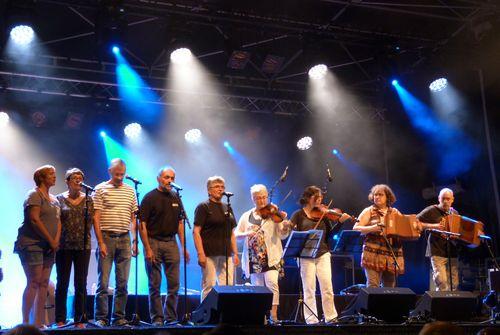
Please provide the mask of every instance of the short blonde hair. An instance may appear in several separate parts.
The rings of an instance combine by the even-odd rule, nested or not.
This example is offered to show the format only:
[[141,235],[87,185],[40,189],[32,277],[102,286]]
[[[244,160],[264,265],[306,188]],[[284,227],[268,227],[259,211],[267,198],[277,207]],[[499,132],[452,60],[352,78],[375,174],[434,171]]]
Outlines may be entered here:
[[212,176],[207,179],[207,189],[209,189],[212,185],[214,183],[224,183],[225,185],[225,181],[223,177],[219,176]]
[[256,184],[250,187],[250,193],[253,198],[253,195],[259,193],[264,192],[268,193],[268,191],[265,185],[261,184]]
[[51,165],[44,165],[42,166],[37,168],[34,173],[33,178],[36,185],[36,186],[40,186],[43,180],[47,175],[49,170],[54,170],[55,172],[55,167]]
[[124,160],[120,158],[115,158],[110,161],[109,170],[117,166],[121,166],[126,168],[126,164]]

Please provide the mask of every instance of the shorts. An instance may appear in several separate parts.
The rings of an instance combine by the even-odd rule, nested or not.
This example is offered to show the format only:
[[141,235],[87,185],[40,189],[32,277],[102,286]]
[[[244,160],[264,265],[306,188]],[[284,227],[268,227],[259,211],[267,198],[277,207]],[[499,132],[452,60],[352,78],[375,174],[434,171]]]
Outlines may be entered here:
[[28,250],[24,249],[22,250],[18,250],[17,252],[23,265],[34,266],[48,264],[54,264],[55,260],[55,253],[51,249],[47,250]]

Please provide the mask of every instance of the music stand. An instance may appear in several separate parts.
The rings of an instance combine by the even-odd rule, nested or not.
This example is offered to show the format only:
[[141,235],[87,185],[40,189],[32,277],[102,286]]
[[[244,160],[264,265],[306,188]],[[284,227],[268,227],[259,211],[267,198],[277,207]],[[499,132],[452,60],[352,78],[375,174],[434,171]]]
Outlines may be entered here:
[[341,257],[348,258],[352,264],[352,269],[351,273],[352,279],[352,285],[355,285],[355,254],[361,254],[362,250],[363,239],[359,231],[351,230],[343,230],[340,234],[338,239],[332,251],[332,257]]
[[362,253],[362,245],[363,241],[361,237],[361,233],[359,231],[351,230],[343,230],[340,234],[336,244],[333,250],[334,253],[344,254],[347,253]]
[[[283,258],[298,258],[299,275],[301,272],[301,258],[315,258],[323,235],[323,230],[310,230],[308,231],[292,231],[283,252]],[[302,278],[299,279],[299,296],[297,305],[292,314],[294,314],[294,319],[289,321],[297,324],[300,311],[305,307],[319,320],[318,316],[313,311],[304,301],[303,298]]]

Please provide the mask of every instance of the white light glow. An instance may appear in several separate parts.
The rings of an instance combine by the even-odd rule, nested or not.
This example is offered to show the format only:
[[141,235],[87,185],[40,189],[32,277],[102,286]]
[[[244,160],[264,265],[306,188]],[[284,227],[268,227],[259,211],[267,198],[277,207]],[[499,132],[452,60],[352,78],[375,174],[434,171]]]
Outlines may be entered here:
[[10,118],[8,114],[4,112],[0,112],[0,129],[2,129],[6,127],[8,125]]
[[34,39],[34,31],[31,26],[25,25],[19,25],[14,27],[13,27],[10,32],[10,37],[16,44],[24,46],[30,44]]
[[429,89],[433,92],[438,92],[444,90],[447,86],[448,83],[446,78],[440,78],[435,80],[429,85]]
[[176,64],[186,64],[190,62],[192,58],[192,54],[189,48],[180,48],[173,51],[170,56],[171,61]]
[[190,143],[197,143],[200,141],[202,132],[198,129],[191,129],[187,131],[184,136],[185,140]]
[[313,141],[311,137],[307,136],[302,138],[297,141],[297,148],[300,150],[307,150],[312,147]]
[[327,73],[328,69],[326,65],[322,64],[312,66],[308,73],[309,77],[312,79],[321,79],[325,77]]
[[141,134],[142,128],[140,124],[136,123],[130,123],[132,124],[128,124],[124,129],[124,132],[127,137],[133,139],[137,138]]

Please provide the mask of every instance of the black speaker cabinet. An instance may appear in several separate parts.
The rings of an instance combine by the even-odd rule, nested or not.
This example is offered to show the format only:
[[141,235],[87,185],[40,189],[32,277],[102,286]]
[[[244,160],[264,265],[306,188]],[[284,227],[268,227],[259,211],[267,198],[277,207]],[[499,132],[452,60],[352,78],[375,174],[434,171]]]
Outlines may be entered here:
[[412,316],[419,316],[430,317],[437,320],[448,321],[458,321],[469,320],[474,315],[478,302],[477,295],[466,291],[426,291],[418,303],[414,311],[410,312]]
[[351,305],[342,313],[342,317],[353,315],[360,313],[364,315],[371,316],[389,323],[394,322],[399,323],[406,319],[409,315],[410,310],[415,309],[416,295],[410,288],[386,288],[382,287],[368,288],[364,287],[360,291],[358,295]]
[[264,323],[265,314],[271,309],[272,303],[272,293],[268,288],[261,286],[215,286],[209,293],[197,309],[192,314],[192,321],[198,324],[215,324],[219,323],[242,324],[252,324],[256,325]]

